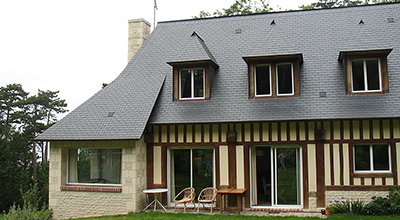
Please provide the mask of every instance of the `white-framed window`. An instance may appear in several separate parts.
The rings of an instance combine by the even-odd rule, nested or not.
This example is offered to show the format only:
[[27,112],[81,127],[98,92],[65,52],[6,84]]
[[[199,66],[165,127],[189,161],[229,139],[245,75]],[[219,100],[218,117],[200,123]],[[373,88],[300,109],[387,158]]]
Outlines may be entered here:
[[353,149],[354,161],[354,171],[357,173],[365,173],[365,172],[369,173],[373,172],[374,173],[384,173],[391,172],[391,166],[390,145],[388,144],[357,144],[359,145],[354,145]]
[[352,86],[352,91],[356,93],[357,92],[378,92],[382,91],[381,81],[380,58],[369,58],[367,59],[357,59],[351,60]]
[[270,96],[274,95],[279,96],[290,96],[294,95],[293,64],[289,62],[285,63],[279,63],[259,64],[254,66],[254,80],[255,96],[257,97]]
[[102,149],[82,148],[77,149],[69,149],[69,153],[68,155],[69,159],[68,166],[68,183],[93,184],[121,184],[121,173],[122,149]]
[[205,85],[204,68],[192,68],[188,69],[180,69],[179,72],[179,95],[180,99],[204,99],[205,96],[204,91]]

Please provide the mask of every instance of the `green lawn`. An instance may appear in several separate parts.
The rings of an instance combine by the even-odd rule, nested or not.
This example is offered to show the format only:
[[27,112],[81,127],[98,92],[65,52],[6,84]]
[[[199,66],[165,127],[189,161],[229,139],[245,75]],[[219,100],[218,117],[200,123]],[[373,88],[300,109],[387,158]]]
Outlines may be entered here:
[[[184,220],[188,219],[193,220],[250,220],[273,219],[277,219],[292,220],[299,219],[299,217],[276,217],[254,216],[234,215],[226,214],[222,215],[218,214],[211,215],[207,214],[197,214],[191,213],[187,214],[179,213],[174,213],[152,212],[142,212],[123,216],[104,217],[94,218],[87,218],[84,220],[137,220],[141,219],[162,220]],[[330,220],[341,219],[339,220],[351,219],[359,220],[380,219],[400,219],[400,216],[382,216],[384,217],[377,216],[360,216],[338,215],[331,215],[326,219]],[[321,218],[313,217],[302,217],[301,220],[311,219],[316,220]]]

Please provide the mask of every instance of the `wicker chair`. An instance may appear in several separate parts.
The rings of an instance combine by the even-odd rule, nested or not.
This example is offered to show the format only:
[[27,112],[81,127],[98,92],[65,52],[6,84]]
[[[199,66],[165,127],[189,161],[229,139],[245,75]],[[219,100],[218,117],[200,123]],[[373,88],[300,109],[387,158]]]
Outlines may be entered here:
[[213,211],[213,206],[216,201],[217,189],[215,188],[209,187],[211,188],[204,188],[200,193],[198,197],[197,213],[199,213],[200,203],[204,208],[204,203],[211,203],[211,214]]
[[[184,212],[186,212],[186,203],[193,203],[195,198],[195,189],[191,187],[190,187],[183,189],[173,200],[175,204],[174,209],[174,213],[175,211],[176,205],[179,203],[183,203],[184,205]],[[182,196],[184,197],[180,198],[182,194],[184,195]]]

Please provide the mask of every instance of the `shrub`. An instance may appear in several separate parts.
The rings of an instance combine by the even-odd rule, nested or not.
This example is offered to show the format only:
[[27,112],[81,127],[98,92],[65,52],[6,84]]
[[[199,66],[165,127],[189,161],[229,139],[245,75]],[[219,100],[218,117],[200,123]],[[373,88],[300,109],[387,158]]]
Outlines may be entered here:
[[35,186],[25,192],[24,193],[22,189],[20,189],[24,203],[24,207],[22,209],[18,204],[18,206],[14,204],[10,209],[8,213],[4,215],[4,220],[47,220],[52,218],[52,212],[48,209],[46,205],[42,205],[42,209],[39,210],[39,202],[41,198],[38,193],[38,189],[36,185]]
[[332,210],[332,213],[337,214],[344,214],[355,215],[359,215],[363,214],[364,204],[363,200],[356,199],[358,200],[349,201],[351,200],[341,201],[336,201],[330,205],[327,209]]
[[400,189],[390,189],[389,191],[389,195],[384,197],[372,197],[373,201],[365,206],[364,209],[365,214],[370,215],[391,215],[400,214]]
[[32,208],[25,208],[27,207],[21,208],[19,205],[18,207],[14,204],[10,209],[8,213],[4,215],[3,219],[6,220],[48,220],[52,218],[52,212],[44,206],[41,210],[30,209]]

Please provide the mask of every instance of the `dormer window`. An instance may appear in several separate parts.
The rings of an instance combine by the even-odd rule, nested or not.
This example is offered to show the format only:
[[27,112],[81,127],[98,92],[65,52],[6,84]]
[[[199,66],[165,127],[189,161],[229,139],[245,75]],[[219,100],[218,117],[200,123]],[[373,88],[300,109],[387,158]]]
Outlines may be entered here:
[[180,91],[179,95],[179,99],[204,99],[205,77],[204,78],[205,73],[204,68],[193,68],[189,69],[180,69],[179,72],[179,91]]
[[210,86],[213,77],[218,66],[214,63],[210,61],[197,61],[193,62],[168,62],[173,68],[173,101],[208,101],[210,98]]
[[347,95],[353,95],[351,96],[370,94],[384,94],[388,93],[388,81],[387,58],[392,49],[385,49],[381,50],[353,51],[340,52],[339,57],[339,61],[343,61],[345,70],[346,78],[346,91]]
[[256,98],[283,97],[288,97],[299,96],[299,65],[302,61],[302,54],[294,54],[292,55],[266,56],[267,57],[248,57],[242,58],[248,63],[249,77],[249,96],[251,99]]

